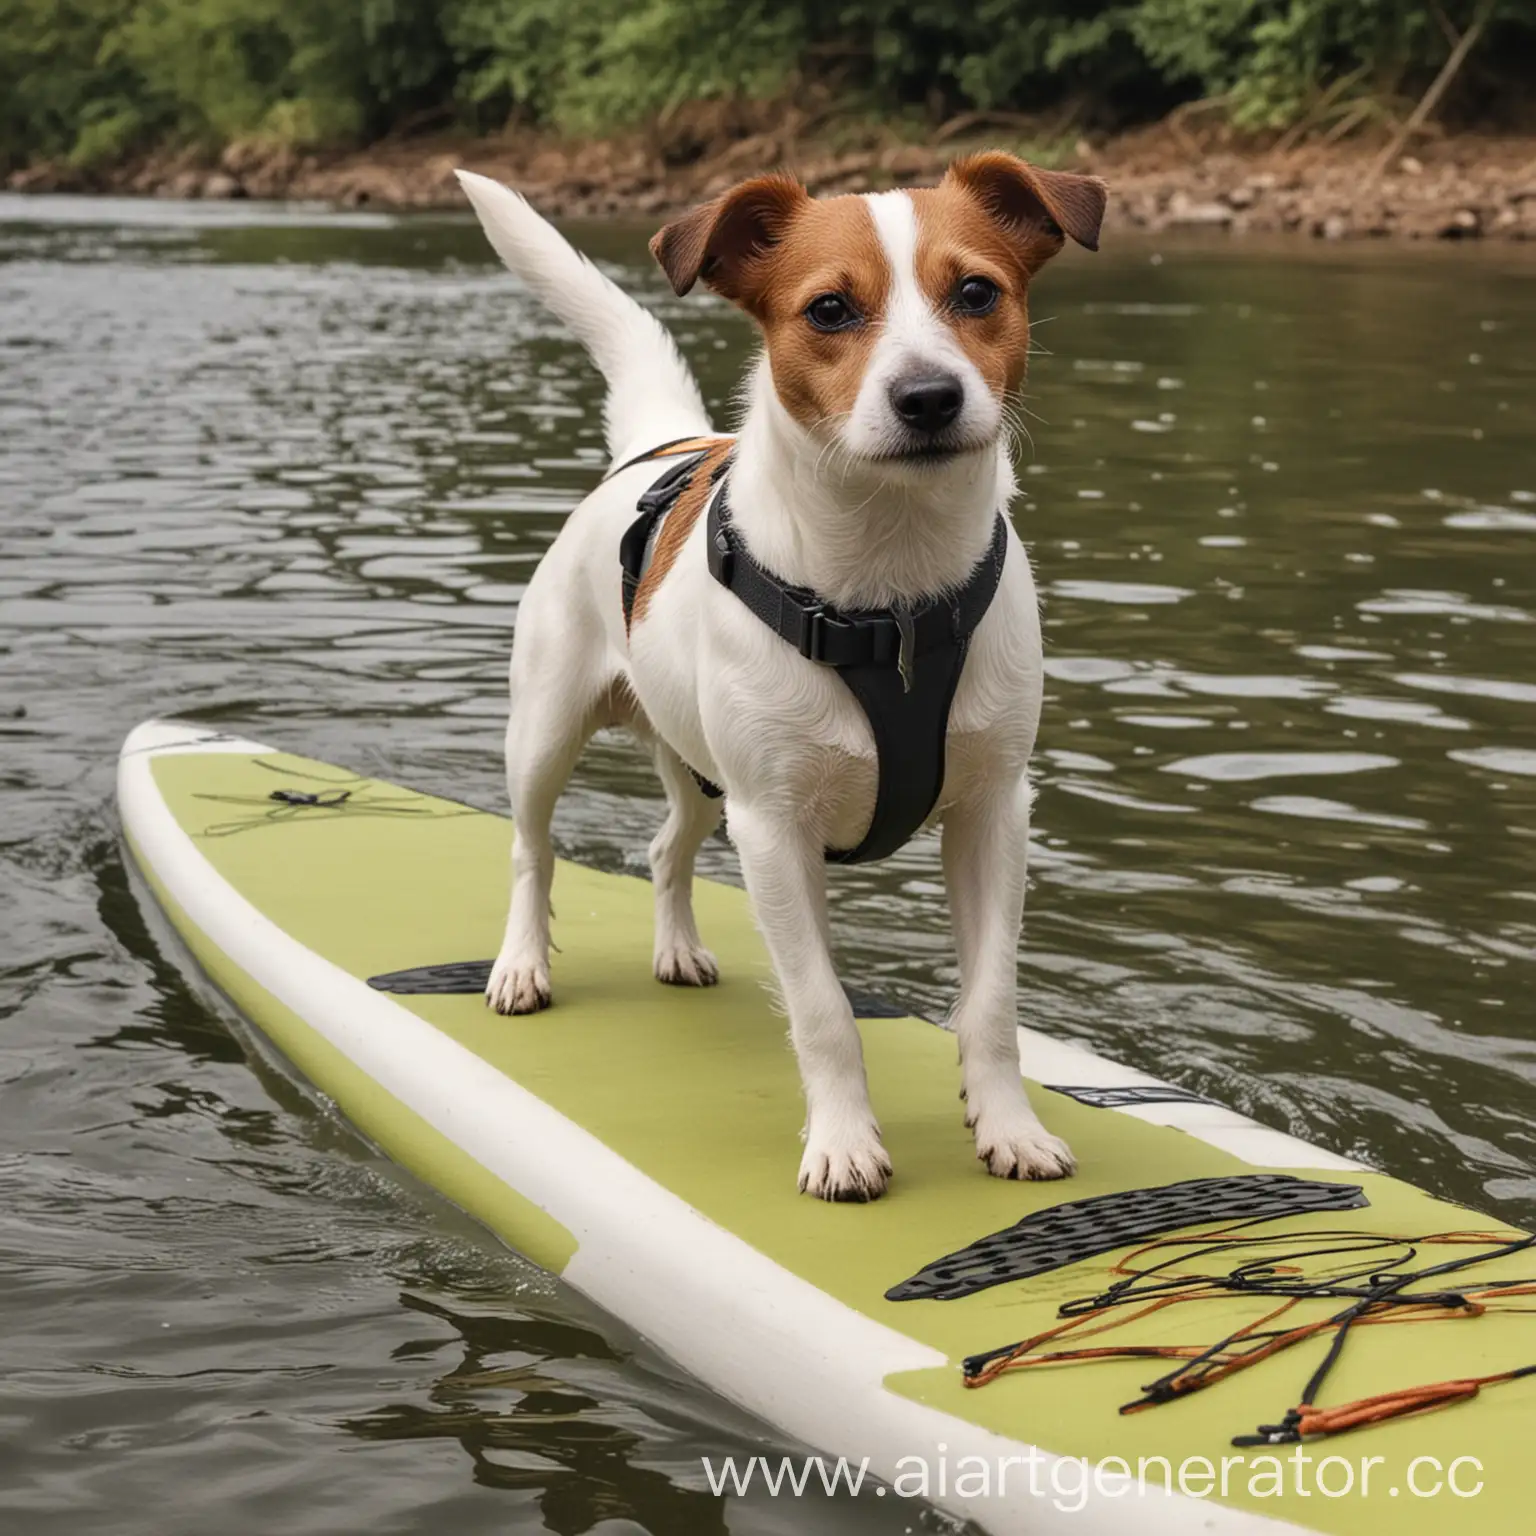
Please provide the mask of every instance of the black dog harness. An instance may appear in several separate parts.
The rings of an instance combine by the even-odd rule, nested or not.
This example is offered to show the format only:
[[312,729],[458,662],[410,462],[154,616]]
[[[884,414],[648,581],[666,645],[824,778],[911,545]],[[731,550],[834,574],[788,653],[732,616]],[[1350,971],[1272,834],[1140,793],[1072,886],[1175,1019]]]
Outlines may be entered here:
[[[709,456],[709,449],[690,448],[666,469],[638,499],[636,505],[639,515],[622,536],[620,547],[623,613],[627,634],[637,594],[663,523],[683,492],[690,487],[695,472]],[[680,439],[626,461],[611,473],[616,474],[639,463],[681,452],[683,444],[692,444],[695,439]],[[722,474],[729,460],[723,460],[715,476]],[[710,786],[717,798],[721,791]]]
[[[772,574],[751,555],[731,521],[724,463],[706,512],[709,572],[767,626],[809,660],[833,668],[866,714],[875,742],[878,778],[874,812],[864,837],[853,849],[825,851],[828,862],[851,864],[882,860],[905,845],[931,814],[943,787],[948,716],[972,637],[998,589],[1007,551],[1007,523],[999,513],[988,550],[960,588],[907,607],[845,611]],[[707,454],[695,451],[669,467],[637,503],[640,513],[620,543],[626,625],[659,527]],[[668,445],[641,458],[660,457],[677,445]],[[720,792],[696,774],[706,791]]]

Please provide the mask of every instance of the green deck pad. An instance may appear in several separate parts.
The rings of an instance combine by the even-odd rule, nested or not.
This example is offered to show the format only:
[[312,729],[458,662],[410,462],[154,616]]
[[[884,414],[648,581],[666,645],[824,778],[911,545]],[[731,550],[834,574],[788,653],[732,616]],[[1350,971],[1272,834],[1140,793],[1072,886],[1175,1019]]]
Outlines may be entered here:
[[[1046,1125],[1072,1142],[1080,1172],[1066,1183],[1022,1184],[987,1177],[963,1125],[954,1038],[920,1019],[880,1019],[861,1024],[873,1100],[896,1171],[888,1196],[869,1206],[832,1206],[796,1194],[803,1105],[785,1023],[765,987],[769,963],[739,889],[700,881],[695,892],[700,929],[721,963],[722,984],[701,990],[665,987],[651,978],[651,888],[645,881],[560,863],[555,882],[554,1007],[527,1018],[497,1018],[474,996],[404,996],[394,999],[517,1081],[723,1228],[869,1318],[944,1352],[951,1366],[892,1377],[889,1389],[1053,1453],[1093,1458],[1236,1456],[1228,1441],[1289,1408],[1325,1346],[1309,1342],[1185,1401],[1123,1418],[1115,1410],[1168,1364],[1124,1361],[1015,1373],[976,1391],[961,1385],[959,1359],[1051,1326],[1059,1301],[1103,1290],[1112,1259],[1098,1259],[955,1301],[886,1302],[884,1291],[931,1260],[1058,1201],[1255,1168],[1187,1134],[1030,1087]],[[222,876],[289,934],[359,979],[396,969],[495,954],[506,909],[509,821],[290,755],[184,754],[157,757],[152,771],[172,810]],[[1235,1473],[1228,1501],[1323,1531],[1531,1530],[1536,1379],[1488,1389],[1478,1401],[1309,1446],[1309,1456],[1379,1457],[1372,1499],[1254,1495]],[[1358,1329],[1321,1398],[1324,1406],[1406,1385],[1536,1363],[1536,1302],[1526,1314]],[[1323,1172],[1317,1177],[1365,1184],[1369,1209],[1273,1222],[1265,1230],[1413,1233],[1514,1230],[1388,1177]],[[443,1178],[442,1148],[418,1136],[396,1144],[377,1127],[388,1106],[354,1107],[368,1090],[325,1052],[305,1053],[262,995],[247,995],[200,952],[215,977],[287,1053],[387,1150],[456,1199],[464,1181]],[[1222,1300],[1165,1310],[1100,1342],[1212,1342],[1255,1316],[1262,1303]],[[1413,1497],[1404,1480],[1410,1459],[1477,1456],[1485,1489],[1474,1499]],[[466,1207],[536,1259],[552,1248],[548,1220],[512,1202],[488,1215],[483,1190]],[[281,807],[267,799],[274,788],[352,790],[341,807]],[[1536,1274],[1536,1252],[1481,1267],[1455,1284]],[[1425,1249],[1420,1266],[1466,1251]],[[1291,1319],[1317,1315],[1324,1304],[1306,1303]],[[1382,1477],[1402,1490],[1381,1498]]]

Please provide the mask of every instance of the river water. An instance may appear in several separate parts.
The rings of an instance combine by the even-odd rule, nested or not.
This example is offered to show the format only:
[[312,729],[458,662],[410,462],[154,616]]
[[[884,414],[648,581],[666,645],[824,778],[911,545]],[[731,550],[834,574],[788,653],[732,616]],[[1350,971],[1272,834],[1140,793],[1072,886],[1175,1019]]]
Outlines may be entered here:
[[[114,749],[137,720],[171,712],[478,802],[499,805],[505,657],[522,583],[601,465],[596,378],[570,343],[495,266],[472,223],[247,207],[0,198],[0,1518],[15,1536],[261,1532],[853,1533],[953,1529],[912,1504],[712,1499],[698,1458],[782,1445],[377,1156],[279,1072],[249,1056],[239,1028],[153,939],[128,885],[111,806]],[[1037,283],[1031,433],[1016,514],[1045,598],[1048,685],[1022,980],[1026,1021],[1214,1096],[1260,1119],[1517,1222],[1536,1215],[1536,255],[1514,249],[1187,245],[1111,239],[1102,256],[1066,255]],[[924,838],[887,866],[833,874],[843,975],[941,1010],[954,983],[934,841]],[[562,851],[609,868],[637,868],[661,810],[649,768],[618,738],[594,744],[557,816]],[[752,343],[746,323],[718,303],[673,300],[644,254],[644,229],[604,226],[578,239],[671,322],[715,401],[725,402]],[[729,848],[711,843],[705,872],[735,879]]]

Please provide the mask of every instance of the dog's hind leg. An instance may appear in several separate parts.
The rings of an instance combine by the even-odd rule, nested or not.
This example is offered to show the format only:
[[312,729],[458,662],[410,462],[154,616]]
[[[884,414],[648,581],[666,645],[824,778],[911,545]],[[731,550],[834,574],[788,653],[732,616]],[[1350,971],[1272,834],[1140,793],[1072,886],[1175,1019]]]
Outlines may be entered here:
[[598,659],[573,643],[581,627],[563,628],[559,612],[543,614],[537,576],[520,612],[510,669],[511,708],[506,737],[507,782],[514,824],[511,897],[504,938],[487,987],[486,1003],[500,1014],[529,1014],[550,1004],[550,894],[555,862],[550,830],[554,806],[588,739],[608,718],[612,690]]
[[507,731],[507,777],[514,824],[511,898],[504,938],[487,987],[486,1002],[500,1014],[527,1014],[549,1006],[550,893],[555,860],[549,829],[555,804],[596,722],[585,713],[565,714],[515,710]]
[[669,809],[665,822],[650,845],[649,854],[655,888],[654,972],[658,980],[674,985],[709,986],[718,982],[718,969],[714,956],[703,946],[694,917],[692,897],[695,858],[700,845],[720,824],[723,800],[706,795],[679,756],[659,740],[655,748],[656,765],[666,791]]

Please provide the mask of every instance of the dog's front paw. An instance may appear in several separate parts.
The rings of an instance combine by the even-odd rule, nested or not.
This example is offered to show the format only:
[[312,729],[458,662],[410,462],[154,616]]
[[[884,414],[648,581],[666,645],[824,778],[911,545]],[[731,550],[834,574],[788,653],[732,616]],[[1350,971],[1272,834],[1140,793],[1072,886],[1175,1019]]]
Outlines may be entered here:
[[485,997],[487,1005],[501,1015],[517,1015],[533,1013],[548,1007],[551,1001],[551,988],[547,961],[509,958],[502,956],[495,963],[487,987]]
[[1020,1180],[1052,1180],[1070,1176],[1076,1169],[1075,1159],[1066,1142],[1048,1132],[1028,1108],[978,1115],[974,1123],[977,1155],[993,1176]]
[[720,978],[716,958],[707,949],[680,941],[659,945],[655,952],[653,969],[657,980],[670,985],[703,987],[714,986]]
[[878,1130],[871,1122],[860,1131],[829,1137],[818,1136],[814,1130],[809,1135],[798,1178],[799,1191],[828,1201],[845,1202],[867,1202],[878,1198],[885,1192],[892,1173],[891,1161],[880,1141]]

